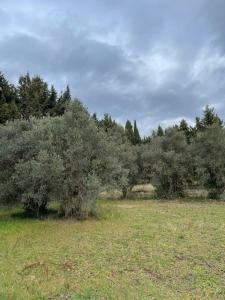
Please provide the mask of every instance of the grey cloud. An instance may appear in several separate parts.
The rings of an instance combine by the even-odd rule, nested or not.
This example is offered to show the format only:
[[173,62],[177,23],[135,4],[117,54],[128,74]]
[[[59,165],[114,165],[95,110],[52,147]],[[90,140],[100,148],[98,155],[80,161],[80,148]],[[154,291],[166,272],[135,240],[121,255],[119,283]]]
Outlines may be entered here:
[[79,97],[91,110],[101,115],[105,112],[111,113],[113,117],[123,122],[128,118],[138,120],[143,134],[147,134],[152,127],[185,117],[190,120],[200,113],[203,106],[207,104],[215,105],[224,118],[223,112],[225,104],[225,76],[225,23],[224,14],[225,4],[223,0],[174,1],[164,0],[120,0],[108,1],[94,0],[74,1],[32,0],[10,1],[2,0],[0,12],[0,69],[13,80],[20,74],[29,71],[33,74],[39,74],[61,89],[68,83],[75,95]]

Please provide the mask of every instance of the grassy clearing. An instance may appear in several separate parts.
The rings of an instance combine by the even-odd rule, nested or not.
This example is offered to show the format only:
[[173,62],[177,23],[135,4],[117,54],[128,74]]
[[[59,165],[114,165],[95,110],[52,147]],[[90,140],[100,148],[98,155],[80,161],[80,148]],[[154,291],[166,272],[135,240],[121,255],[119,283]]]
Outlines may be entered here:
[[20,212],[20,208],[0,209],[0,299],[93,299],[225,299],[225,203],[191,203],[144,201],[138,201],[101,201],[102,216],[100,220],[89,220],[81,223],[71,220],[59,220],[52,218],[41,221],[16,217],[10,217],[12,213]]

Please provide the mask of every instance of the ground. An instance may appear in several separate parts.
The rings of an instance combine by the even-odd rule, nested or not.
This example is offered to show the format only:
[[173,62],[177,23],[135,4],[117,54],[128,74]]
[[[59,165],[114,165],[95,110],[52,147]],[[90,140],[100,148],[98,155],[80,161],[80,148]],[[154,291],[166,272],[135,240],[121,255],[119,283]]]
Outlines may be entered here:
[[22,219],[19,214],[20,208],[0,209],[0,299],[20,300],[45,299],[167,299],[225,299],[225,203],[178,202],[146,201],[107,201],[99,202],[102,210],[100,219],[93,219],[83,222],[78,222],[71,220],[60,220],[52,217],[46,220]]

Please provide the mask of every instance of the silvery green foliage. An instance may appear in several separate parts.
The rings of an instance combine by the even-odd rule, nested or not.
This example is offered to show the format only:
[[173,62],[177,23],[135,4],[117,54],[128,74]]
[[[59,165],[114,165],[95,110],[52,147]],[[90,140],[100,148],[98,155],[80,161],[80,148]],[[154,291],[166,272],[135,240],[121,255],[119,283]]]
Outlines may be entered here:
[[48,152],[45,150],[41,150],[36,156],[29,160],[21,160],[15,167],[15,173],[13,177],[15,184],[21,192],[21,201],[25,209],[29,212],[36,213],[37,217],[46,210],[48,203],[50,199],[56,199],[60,192],[60,188],[62,183],[62,176],[64,169],[63,162],[59,156],[54,153]]
[[139,175],[141,181],[147,183],[148,183],[152,180],[152,176],[153,156],[150,143],[146,144],[144,144],[139,146],[137,150],[138,163]]
[[122,168],[117,158],[114,154],[114,146],[103,131],[97,128],[96,124],[87,111],[77,100],[69,106],[65,114],[61,119],[60,130],[56,125],[55,138],[56,151],[61,155],[64,165],[64,181],[62,186],[63,194],[61,205],[61,210],[65,216],[75,216],[82,219],[95,212],[96,201],[99,190],[103,185],[111,184],[117,180],[121,175]]
[[209,192],[209,198],[219,198],[224,191],[225,187],[225,132],[224,128],[220,125],[215,124],[210,126],[203,131],[199,133],[195,139],[192,149],[193,156],[195,157],[196,170],[200,181],[203,185]]
[[0,139],[1,143],[0,150],[0,164],[1,168],[0,173],[1,180],[0,191],[0,201],[6,203],[18,201],[22,202],[26,210],[34,212],[38,214],[40,210],[45,210],[51,194],[57,187],[59,175],[63,169],[60,161],[60,157],[56,157],[51,139],[51,131],[49,127],[51,121],[50,117],[42,120],[33,119],[26,121],[21,120],[8,123],[0,127]]
[[34,137],[30,134],[33,127],[33,122],[20,120],[15,120],[14,122],[10,122],[5,125],[0,125],[0,202],[14,202],[19,199],[19,191],[12,178],[15,170],[15,165],[22,159],[29,160],[37,150],[34,144]]
[[130,144],[127,137],[123,127],[119,126],[118,124],[114,124],[114,126],[110,129],[108,129],[107,134],[108,138],[108,142],[111,146],[113,156],[117,158],[118,160],[117,164],[120,169],[118,173],[117,169],[117,179],[115,180],[116,188],[120,188],[122,192],[124,198],[126,198],[129,192],[136,183],[137,185],[138,177],[137,154],[137,147]]
[[128,143],[120,144],[120,148],[118,157],[123,169],[122,175],[123,174],[124,175],[124,179],[118,182],[118,186],[122,189],[123,196],[125,199],[128,195],[128,192],[130,192],[134,185],[137,184],[138,180],[138,175],[137,156],[136,147]]
[[32,211],[38,214],[45,210],[50,200],[59,200],[61,205],[61,213],[67,217],[74,216],[80,219],[84,219],[89,215],[95,213],[96,207],[96,201],[99,190],[102,186],[109,185],[126,179],[127,172],[123,167],[116,155],[115,148],[115,144],[102,130],[98,129],[95,123],[87,111],[78,101],[74,101],[63,116],[54,118],[34,119],[27,121],[18,121],[12,122],[0,127],[0,137],[1,141],[0,152],[0,163],[1,169],[0,173],[1,181],[0,192],[1,202],[18,201],[22,202],[27,210]]
[[188,169],[187,165],[188,161],[188,146],[185,138],[182,132],[178,132],[175,128],[171,128],[166,131],[164,136],[158,137],[153,138],[150,145],[146,146],[144,150],[142,155],[143,159],[143,168],[151,173],[152,181],[156,188],[156,192],[159,197],[170,198],[176,196],[183,196],[184,192],[184,189],[187,184],[188,178]]

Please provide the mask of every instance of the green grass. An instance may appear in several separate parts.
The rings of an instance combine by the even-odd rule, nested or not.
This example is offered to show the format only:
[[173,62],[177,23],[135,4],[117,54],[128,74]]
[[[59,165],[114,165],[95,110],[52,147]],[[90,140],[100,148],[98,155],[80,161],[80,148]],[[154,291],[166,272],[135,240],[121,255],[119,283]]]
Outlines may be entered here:
[[102,216],[99,220],[93,219],[83,222],[78,222],[71,220],[59,220],[52,218],[46,220],[20,219],[15,213],[20,211],[20,208],[0,209],[0,299],[20,300],[45,299],[145,299],[225,299],[225,203],[202,203],[146,201],[101,201]]

